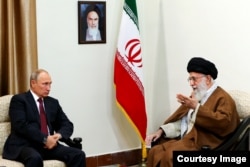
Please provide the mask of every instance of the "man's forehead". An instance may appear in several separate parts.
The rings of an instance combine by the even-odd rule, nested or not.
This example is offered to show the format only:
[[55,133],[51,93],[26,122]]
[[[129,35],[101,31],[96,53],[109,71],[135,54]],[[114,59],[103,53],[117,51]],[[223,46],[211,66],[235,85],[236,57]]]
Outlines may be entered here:
[[47,82],[51,81],[51,78],[49,74],[47,73],[42,73],[38,76],[37,80],[39,80],[44,82],[48,81]]
[[88,17],[93,18],[98,18],[99,17],[97,13],[95,11],[91,11],[90,13],[89,11]]

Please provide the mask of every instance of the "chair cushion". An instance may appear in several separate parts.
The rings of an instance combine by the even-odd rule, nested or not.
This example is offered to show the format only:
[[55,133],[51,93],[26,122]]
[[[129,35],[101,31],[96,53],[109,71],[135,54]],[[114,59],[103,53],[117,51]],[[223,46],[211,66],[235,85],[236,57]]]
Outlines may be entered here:
[[238,90],[232,90],[228,91],[228,92],[234,100],[236,104],[237,109],[240,119],[242,119],[248,116],[250,116],[250,94],[246,92]]
[[[22,163],[15,161],[4,159],[3,160],[2,156],[0,156],[0,166],[13,167],[24,167],[24,165]],[[44,167],[66,167],[65,163],[62,162],[57,160],[45,160],[44,163]]]
[[63,161],[53,160],[45,160],[44,163],[44,167],[66,167],[65,163],[61,162]]
[[24,167],[24,165],[22,163],[15,161],[4,159],[3,160],[2,156],[0,156],[0,166],[6,167],[4,166],[9,167]]
[[8,114],[10,101],[13,95],[4,95],[6,96],[1,96],[0,99],[0,122],[5,122],[10,121],[9,116]]
[[10,122],[2,122],[4,123],[0,123],[0,155],[2,155],[3,151],[3,147],[6,140],[10,132]]

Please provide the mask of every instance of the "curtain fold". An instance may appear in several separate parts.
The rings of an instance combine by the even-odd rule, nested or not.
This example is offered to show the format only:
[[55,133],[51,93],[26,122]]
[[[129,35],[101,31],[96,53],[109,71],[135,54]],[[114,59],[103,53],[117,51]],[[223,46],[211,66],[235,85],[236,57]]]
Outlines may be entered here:
[[0,34],[0,96],[8,94],[14,94],[26,91],[29,87],[29,76],[33,70],[37,69],[38,65],[37,50],[37,42],[36,19],[36,0],[0,0],[0,21],[1,25]]

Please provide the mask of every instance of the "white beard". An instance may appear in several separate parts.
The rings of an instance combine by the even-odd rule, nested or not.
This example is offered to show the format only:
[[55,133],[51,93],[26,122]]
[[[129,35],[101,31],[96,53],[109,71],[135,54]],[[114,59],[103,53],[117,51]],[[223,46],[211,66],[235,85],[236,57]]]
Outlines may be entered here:
[[206,84],[206,80],[202,80],[200,84],[196,87],[193,87],[194,91],[194,95],[197,100],[199,101],[203,100],[202,99],[205,95],[208,89],[207,85]]
[[89,27],[88,30],[89,34],[93,37],[94,40],[96,40],[96,37],[99,30],[98,31],[98,27],[94,28]]

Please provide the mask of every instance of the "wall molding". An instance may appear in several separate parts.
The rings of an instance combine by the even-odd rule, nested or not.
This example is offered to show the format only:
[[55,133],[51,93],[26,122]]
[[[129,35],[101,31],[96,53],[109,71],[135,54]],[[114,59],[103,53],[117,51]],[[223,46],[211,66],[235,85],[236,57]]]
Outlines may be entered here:
[[142,162],[142,150],[140,149],[136,149],[127,151],[112,153],[89,157],[86,158],[86,162],[87,166],[96,167],[100,166],[104,166],[118,164],[125,166],[127,166],[139,164]]

